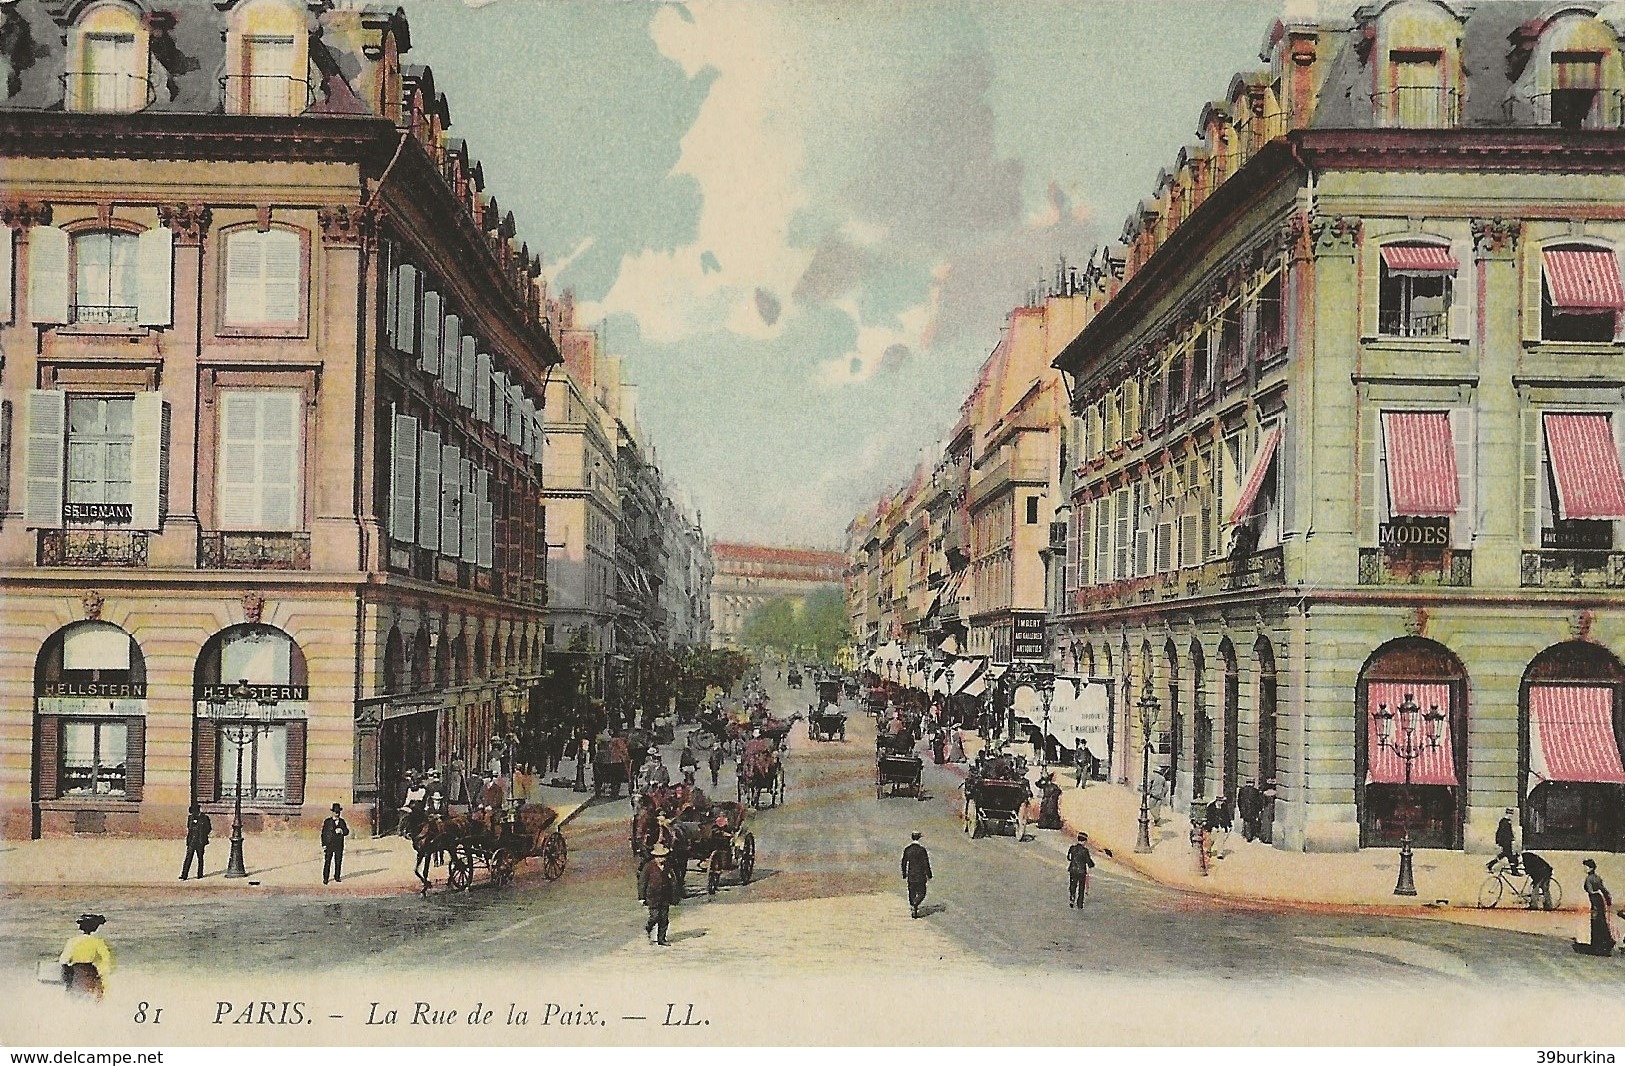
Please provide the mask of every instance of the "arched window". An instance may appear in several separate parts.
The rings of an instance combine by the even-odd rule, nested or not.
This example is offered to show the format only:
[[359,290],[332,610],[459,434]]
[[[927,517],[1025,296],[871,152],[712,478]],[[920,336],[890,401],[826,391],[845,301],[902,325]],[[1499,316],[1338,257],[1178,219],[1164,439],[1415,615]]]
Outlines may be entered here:
[[1625,668],[1608,649],[1585,641],[1570,641],[1549,647],[1534,658],[1525,672],[1520,692],[1519,785],[1525,845],[1534,848],[1625,851],[1625,719]]
[[306,235],[301,231],[279,226],[262,231],[250,226],[227,231],[225,243],[224,309],[222,324],[240,329],[255,330],[268,327],[279,334],[297,329],[304,320],[307,290]]
[[138,318],[140,291],[139,237],[135,233],[116,230],[94,230],[74,234],[71,244],[72,258],[70,267],[74,281],[74,304],[71,317],[73,322],[107,324],[135,324]]
[[1226,636],[1219,644],[1219,654],[1223,671],[1222,712],[1223,746],[1221,789],[1226,796],[1236,797],[1240,784],[1239,707],[1239,668],[1235,646]]
[[304,802],[309,683],[308,668],[301,648],[288,633],[272,625],[252,623],[232,626],[216,634],[202,647],[194,672],[194,697],[201,705],[208,704],[211,714],[196,719],[193,773],[199,800],[224,801],[240,797],[246,803],[298,807]]
[[[1389,642],[1374,652],[1363,667],[1356,688],[1354,724],[1356,805],[1360,813],[1361,847],[1397,846],[1408,833],[1418,847],[1461,848],[1466,806],[1467,678],[1459,659],[1441,644],[1412,636]],[[1386,741],[1378,719],[1388,714],[1396,715]],[[1445,716],[1435,728],[1423,717],[1436,709]]]
[[1620,333],[1622,313],[1625,309],[1625,285],[1622,281],[1620,258],[1614,250],[1605,246],[1585,244],[1557,244],[1541,249],[1541,271],[1540,338],[1544,341],[1560,341],[1606,343],[1613,341]]
[[392,626],[386,638],[383,662],[383,694],[389,695],[402,693],[407,689],[408,669],[405,644],[398,627]]
[[1406,241],[1383,244],[1380,249],[1379,311],[1378,332],[1386,336],[1438,338],[1447,336],[1454,293],[1454,280],[1460,264],[1448,244]]
[[1193,639],[1190,645],[1193,727],[1192,788],[1193,800],[1206,796],[1211,759],[1213,725],[1209,714],[1206,688],[1205,663],[1200,643]]
[[81,17],[76,25],[63,83],[65,111],[134,112],[147,107],[153,99],[149,51],[150,35],[143,25],[139,11],[132,3],[112,2],[93,5]]
[[57,631],[42,645],[35,664],[37,783],[40,798],[101,797],[121,801],[140,800],[142,785],[146,684],[145,661],[138,643],[121,627],[102,621],[81,621]]

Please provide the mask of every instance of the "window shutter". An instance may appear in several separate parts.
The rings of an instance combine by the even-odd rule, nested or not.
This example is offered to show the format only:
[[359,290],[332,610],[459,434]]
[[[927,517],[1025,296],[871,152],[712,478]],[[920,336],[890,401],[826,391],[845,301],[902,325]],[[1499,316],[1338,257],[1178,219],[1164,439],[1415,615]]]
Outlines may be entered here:
[[142,326],[169,327],[173,321],[173,234],[165,225],[144,231],[137,239],[138,292],[137,323]]
[[440,551],[442,555],[453,558],[460,558],[462,461],[459,447],[452,445],[443,445],[441,451],[441,520]]
[[257,457],[260,432],[260,408],[258,395],[248,391],[231,390],[221,392],[219,398],[219,438],[215,494],[216,516],[219,527],[228,530],[254,529],[259,514],[257,473]]
[[1359,408],[1357,416],[1359,425],[1358,480],[1358,544],[1365,546],[1378,546],[1378,525],[1385,516],[1379,505],[1383,477],[1382,468],[1381,411],[1372,405]]
[[1451,243],[1451,252],[1460,266],[1451,283],[1451,302],[1448,313],[1447,327],[1449,336],[1456,340],[1470,340],[1473,334],[1479,295],[1476,290],[1476,278],[1474,252],[1471,241],[1458,240]]
[[169,424],[170,410],[158,392],[148,391],[136,394],[133,404],[133,444],[131,456],[132,480],[132,529],[155,531],[161,529],[161,520],[166,509]]
[[421,435],[419,450],[420,457],[418,498],[418,544],[429,551],[438,551],[440,543],[441,499],[441,446],[439,433],[425,430]]
[[1521,305],[1522,339],[1526,342],[1537,342],[1542,339],[1541,324],[1543,285],[1543,256],[1541,247],[1530,240],[1523,243],[1522,266],[1522,301]]
[[399,269],[396,263],[396,252],[394,246],[386,242],[382,247],[379,263],[382,275],[383,330],[385,339],[391,347],[398,347],[397,336],[399,284]]
[[194,718],[194,760],[196,768],[195,793],[194,798],[202,802],[214,802],[219,798],[218,781],[218,738],[214,721],[202,718]]
[[1277,491],[1274,509],[1277,515],[1277,526],[1281,536],[1298,528],[1297,516],[1295,512],[1297,487],[1295,438],[1284,411],[1279,421],[1275,423],[1280,433],[1274,460]]
[[477,562],[477,529],[478,509],[475,490],[475,473],[474,464],[468,460],[464,460],[460,508],[461,528],[460,558],[463,562],[472,563]]
[[26,451],[24,463],[25,496],[24,520],[26,528],[60,528],[62,524],[65,472],[65,394],[58,391],[29,391],[26,402]]
[[126,800],[138,802],[142,799],[144,783],[145,739],[145,717],[133,716],[123,720],[126,727]]
[[419,363],[420,367],[431,375],[439,376],[441,363],[441,331],[443,327],[441,308],[441,299],[438,293],[432,290],[425,290],[422,300],[422,332]]
[[460,358],[462,347],[461,322],[459,316],[447,313],[443,320],[442,347],[442,364],[440,378],[442,387],[447,393],[456,395],[460,378]]
[[418,441],[418,422],[416,417],[398,414],[393,414],[392,423],[389,534],[392,539],[407,543],[415,542],[415,528],[417,515]]
[[492,388],[490,424],[499,435],[505,436],[507,431],[506,410],[508,399],[508,377],[505,371],[495,371],[492,380]]
[[1543,523],[1541,479],[1544,475],[1544,449],[1542,415],[1539,409],[1525,408],[1521,413],[1521,509],[1524,547],[1531,549],[1539,548]]
[[516,445],[521,444],[521,425],[523,405],[523,390],[521,385],[514,384],[509,386],[508,395],[507,424],[507,436],[509,441]]
[[1380,327],[1380,267],[1381,261],[1380,246],[1374,241],[1365,241],[1360,245],[1358,259],[1361,304],[1360,311],[1360,334],[1362,338],[1373,338],[1378,336]]
[[38,768],[40,799],[57,799],[59,792],[59,775],[61,719],[55,716],[37,716]]
[[267,320],[264,279],[265,267],[264,259],[265,247],[257,232],[244,230],[232,233],[228,238],[226,248],[226,271],[225,318],[228,323],[259,323]]
[[1179,518],[1180,538],[1180,567],[1187,568],[1197,566],[1202,561],[1199,517],[1193,514],[1186,514]]
[[1459,506],[1452,519],[1452,546],[1459,549],[1472,549],[1477,525],[1476,412],[1471,407],[1450,410],[1450,419],[1458,481]]
[[0,324],[11,324],[15,307],[13,301],[15,272],[15,232],[6,226],[0,236]]
[[1174,551],[1174,525],[1172,521],[1160,522],[1156,527],[1156,572],[1165,573],[1175,568]]
[[475,356],[475,372],[474,383],[475,387],[474,408],[475,417],[489,425],[490,419],[490,411],[493,377],[490,354],[482,351]]
[[308,722],[302,719],[286,721],[285,776],[284,793],[287,803],[294,805],[304,805],[308,738]]
[[481,568],[488,569],[492,568],[494,508],[490,501],[489,488],[489,475],[487,471],[482,470],[478,472],[476,483],[476,498],[478,511],[476,534],[477,543],[476,554],[476,565]]
[[50,226],[34,226],[29,232],[28,272],[29,282],[28,304],[30,319],[36,325],[63,324],[69,321],[69,237],[65,230]]
[[457,394],[460,406],[466,409],[473,409],[475,401],[476,364],[477,360],[476,349],[477,341],[473,335],[465,333],[462,337],[459,365],[460,373],[457,385]]
[[1095,515],[1094,549],[1095,557],[1091,584],[1104,584],[1110,581],[1112,577],[1110,570],[1111,548],[1111,496],[1103,495],[1094,501]]
[[279,323],[295,323],[299,322],[303,291],[303,242],[299,234],[293,231],[277,229],[262,235],[266,245],[265,260],[265,300],[267,321]]
[[417,346],[416,320],[418,305],[417,283],[418,273],[412,264],[402,263],[396,269],[397,278],[395,287],[396,319],[394,330],[395,348],[403,353],[416,354]]
[[279,390],[261,393],[261,435],[259,445],[260,516],[257,528],[268,530],[297,530],[303,528],[300,487],[302,483],[300,393],[290,390]]

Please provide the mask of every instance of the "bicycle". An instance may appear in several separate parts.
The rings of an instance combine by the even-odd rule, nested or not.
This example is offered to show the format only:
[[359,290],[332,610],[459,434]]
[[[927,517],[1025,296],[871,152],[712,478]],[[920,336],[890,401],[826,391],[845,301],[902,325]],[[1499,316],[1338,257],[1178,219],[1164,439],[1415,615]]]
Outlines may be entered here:
[[1485,909],[1496,908],[1509,890],[1520,905],[1527,909],[1555,910],[1560,908],[1562,899],[1562,887],[1554,875],[1549,881],[1543,907],[1537,908],[1537,896],[1531,876],[1520,868],[1515,874],[1505,860],[1500,860],[1478,890],[1478,906]]

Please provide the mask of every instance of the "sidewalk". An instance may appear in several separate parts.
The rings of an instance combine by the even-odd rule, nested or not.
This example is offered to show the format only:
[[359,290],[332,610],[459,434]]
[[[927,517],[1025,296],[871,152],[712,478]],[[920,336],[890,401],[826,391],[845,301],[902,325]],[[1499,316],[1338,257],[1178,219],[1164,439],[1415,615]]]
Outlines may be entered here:
[[[1524,910],[1508,893],[1497,909],[1478,908],[1477,897],[1490,856],[1419,848],[1412,857],[1417,897],[1394,896],[1399,859],[1398,849],[1385,848],[1333,854],[1283,851],[1261,842],[1243,842],[1239,826],[1220,843],[1207,876],[1200,874],[1189,838],[1189,815],[1165,810],[1163,825],[1151,827],[1152,852],[1136,854],[1140,800],[1138,788],[1098,782],[1076,789],[1070,767],[1052,767],[1061,792],[1062,831],[1040,831],[1029,824],[1028,833],[1063,848],[1081,831],[1088,832],[1093,850],[1155,882],[1177,888],[1235,899],[1297,907],[1354,910],[1436,919],[1569,939],[1586,934],[1587,915],[1582,858],[1596,858],[1601,876],[1611,887],[1625,885],[1625,856],[1606,853],[1543,851],[1563,889],[1562,910],[1550,912]],[[966,751],[972,760],[983,742],[967,736]],[[1036,781],[1039,771],[1034,767],[1028,777]]]
[[[246,878],[228,880],[222,875],[230,853],[230,817],[214,819],[214,833],[207,851],[207,876],[180,881],[177,877],[185,851],[184,841],[102,837],[79,837],[0,842],[0,895],[56,894],[65,889],[162,889],[167,894],[215,893],[258,894],[266,893],[361,897],[417,893],[421,886],[413,872],[415,857],[410,841],[395,835],[373,838],[361,836],[356,826],[345,850],[344,882],[322,885],[323,853],[316,833],[269,830],[245,835]],[[591,794],[535,785],[525,794],[526,803],[552,806],[563,825],[584,807]],[[436,884],[444,884],[444,870],[437,870]]]

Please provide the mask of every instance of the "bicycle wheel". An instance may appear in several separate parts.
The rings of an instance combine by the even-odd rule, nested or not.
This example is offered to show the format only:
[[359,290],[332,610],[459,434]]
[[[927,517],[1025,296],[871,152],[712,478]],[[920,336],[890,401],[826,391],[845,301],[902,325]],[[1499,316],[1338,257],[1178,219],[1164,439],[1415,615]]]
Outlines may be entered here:
[[1562,902],[1562,887],[1555,877],[1549,881],[1549,906],[1545,909],[1552,910],[1556,910],[1561,908]]
[[1506,885],[1499,876],[1491,875],[1485,879],[1479,890],[1478,897],[1478,904],[1480,908],[1494,908],[1499,904]]

